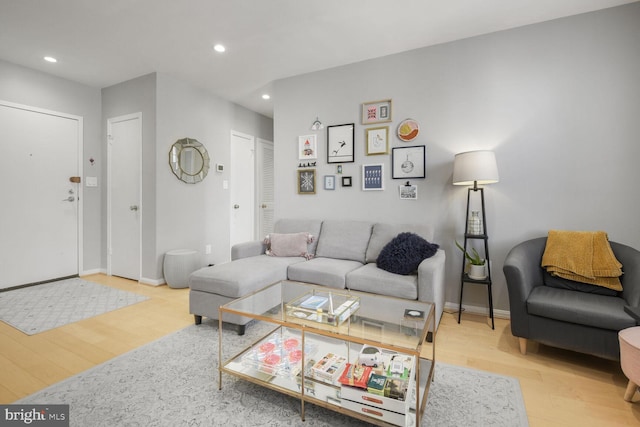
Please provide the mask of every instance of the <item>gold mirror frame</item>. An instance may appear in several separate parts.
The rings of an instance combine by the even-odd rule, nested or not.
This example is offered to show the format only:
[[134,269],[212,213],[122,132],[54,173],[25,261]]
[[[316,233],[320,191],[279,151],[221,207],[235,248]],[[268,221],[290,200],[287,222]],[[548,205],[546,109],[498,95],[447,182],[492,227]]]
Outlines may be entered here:
[[176,141],[172,146],[169,153],[169,164],[174,175],[180,180],[186,183],[193,184],[200,182],[207,176],[210,165],[210,158],[207,150],[202,143],[192,138],[184,138]]

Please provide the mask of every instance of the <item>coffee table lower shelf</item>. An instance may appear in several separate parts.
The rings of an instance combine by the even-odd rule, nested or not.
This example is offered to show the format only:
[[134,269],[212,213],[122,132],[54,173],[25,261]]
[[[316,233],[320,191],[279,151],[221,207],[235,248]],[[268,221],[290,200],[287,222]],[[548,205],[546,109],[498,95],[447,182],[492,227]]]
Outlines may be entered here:
[[[429,387],[433,378],[434,362],[428,359],[418,358],[419,368],[410,372],[414,380],[410,384],[406,402],[374,395],[360,389],[352,389],[362,393],[348,393],[351,400],[342,396],[340,384],[337,380],[338,372],[333,380],[325,380],[314,377],[311,367],[326,354],[331,353],[342,356],[350,363],[357,363],[360,344],[284,326],[279,326],[244,350],[220,365],[219,389],[222,389],[222,374],[226,373],[301,400],[301,420],[305,418],[305,403],[309,403],[377,425],[399,425],[403,426],[416,425],[416,404],[419,398],[419,419],[426,406]],[[299,340],[303,353],[304,363],[295,364],[281,363],[266,364],[257,361],[272,336],[279,336],[283,337],[281,342]],[[415,392],[415,372],[419,376],[418,398]],[[301,379],[303,368],[305,372],[303,388]],[[362,394],[360,401],[352,396]],[[280,354],[279,358],[286,359],[287,354]]]

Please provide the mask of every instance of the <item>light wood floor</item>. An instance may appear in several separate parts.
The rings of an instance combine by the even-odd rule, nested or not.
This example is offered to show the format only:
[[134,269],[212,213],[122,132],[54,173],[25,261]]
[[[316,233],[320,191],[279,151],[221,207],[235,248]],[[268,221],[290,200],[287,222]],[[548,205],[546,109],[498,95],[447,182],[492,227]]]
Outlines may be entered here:
[[[529,342],[529,353],[523,357],[519,352],[517,340],[511,335],[508,320],[496,319],[496,327],[493,331],[487,318],[463,313],[461,325],[457,325],[457,314],[445,312],[436,337],[436,359],[446,363],[478,369],[519,378],[529,419],[530,426],[611,426],[640,425],[640,396],[635,396],[636,403],[624,402],[623,397],[627,381],[617,363],[535,344]],[[149,296],[150,300],[92,318],[35,335],[28,336],[0,321],[0,404],[10,403],[47,386],[191,324],[194,318],[188,314],[188,289],[172,289],[165,286],[155,287],[143,285],[124,279],[102,275],[91,275],[84,279]]]

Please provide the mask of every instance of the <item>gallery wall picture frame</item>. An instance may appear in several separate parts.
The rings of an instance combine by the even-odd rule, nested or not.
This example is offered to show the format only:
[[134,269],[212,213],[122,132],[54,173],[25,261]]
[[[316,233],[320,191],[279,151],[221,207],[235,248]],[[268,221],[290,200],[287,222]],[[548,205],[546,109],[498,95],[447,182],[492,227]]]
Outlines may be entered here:
[[384,126],[382,127],[377,127],[369,128],[365,129],[366,153],[368,155],[375,155],[388,154],[389,150],[389,126]]
[[297,171],[298,180],[298,184],[297,186],[298,190],[298,194],[316,194],[316,169],[302,169]]
[[355,161],[354,154],[354,143],[355,123],[348,123],[350,124],[335,125],[327,126],[327,163],[351,163]]
[[392,99],[385,99],[376,101],[366,102],[362,104],[361,117],[361,124],[365,125],[389,122],[392,122]]
[[341,180],[342,186],[343,187],[351,187],[352,185],[352,177],[350,176],[343,176]]
[[407,182],[407,184],[401,185],[399,187],[399,195],[401,200],[417,200],[418,198],[418,189],[416,185],[412,185]]
[[384,164],[366,164],[362,166],[362,190],[367,191],[384,190]]
[[335,180],[335,175],[325,175],[324,178],[324,189],[327,190],[335,190],[336,185]]
[[317,135],[313,134],[309,135],[303,135],[298,137],[298,160],[317,159]]
[[423,144],[422,146],[398,147],[394,147],[392,150],[392,178],[395,179],[420,178],[426,178],[426,148]]

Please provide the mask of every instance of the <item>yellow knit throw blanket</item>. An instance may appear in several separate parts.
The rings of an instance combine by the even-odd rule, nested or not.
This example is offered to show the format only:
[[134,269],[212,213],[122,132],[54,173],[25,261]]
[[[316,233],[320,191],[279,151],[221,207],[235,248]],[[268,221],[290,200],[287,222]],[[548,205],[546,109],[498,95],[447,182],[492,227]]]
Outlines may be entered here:
[[616,258],[609,244],[607,234],[602,231],[591,232],[581,231],[569,231],[551,230],[548,234],[548,238],[542,260],[542,267],[547,269],[550,274],[574,281],[601,286],[622,292],[622,286],[619,278],[622,274],[622,265]]

